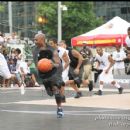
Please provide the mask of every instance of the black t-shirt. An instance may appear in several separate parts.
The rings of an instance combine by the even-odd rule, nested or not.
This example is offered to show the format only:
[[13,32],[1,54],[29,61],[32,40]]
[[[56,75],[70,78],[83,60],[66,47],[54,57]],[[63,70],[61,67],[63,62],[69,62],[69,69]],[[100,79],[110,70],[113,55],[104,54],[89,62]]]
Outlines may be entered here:
[[72,53],[72,49],[70,48],[66,49],[69,51],[68,56],[69,54],[70,62],[70,67],[74,68],[75,69],[77,67],[78,63],[78,58],[74,57]]
[[[37,67],[37,62],[43,58],[45,58],[49,59],[53,61],[53,57],[54,49],[50,46],[48,44],[45,50],[40,50],[37,48],[35,49],[33,54],[34,58],[34,61]],[[44,79],[44,78],[48,78],[52,76],[52,75],[56,73],[57,69],[55,66],[53,69],[47,72],[42,72],[38,70],[39,76]]]

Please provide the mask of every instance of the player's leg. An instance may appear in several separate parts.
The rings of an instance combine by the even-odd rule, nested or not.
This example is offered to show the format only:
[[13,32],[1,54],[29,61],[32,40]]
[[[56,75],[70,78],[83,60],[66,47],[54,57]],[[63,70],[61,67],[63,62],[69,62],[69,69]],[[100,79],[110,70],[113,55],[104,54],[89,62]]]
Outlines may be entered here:
[[93,90],[93,86],[92,75],[92,68],[91,64],[88,64],[84,66],[84,69],[82,77],[83,83],[84,85],[85,83],[88,87],[90,92],[91,91]]
[[82,93],[79,89],[80,85],[82,82],[81,78],[78,76],[74,74],[74,69],[70,67],[69,70],[69,75],[68,73],[69,81],[66,83],[69,84],[76,92],[76,94],[74,98],[80,98],[82,95]]
[[114,80],[110,83],[117,88],[119,92],[119,94],[122,94],[123,92],[123,87],[122,87]]
[[43,81],[43,84],[47,93],[49,96],[53,96],[54,95],[51,83],[50,81]]
[[53,86],[53,91],[54,93],[57,106],[57,116],[58,118],[62,118],[64,115],[62,105],[62,97],[60,88],[57,86]]

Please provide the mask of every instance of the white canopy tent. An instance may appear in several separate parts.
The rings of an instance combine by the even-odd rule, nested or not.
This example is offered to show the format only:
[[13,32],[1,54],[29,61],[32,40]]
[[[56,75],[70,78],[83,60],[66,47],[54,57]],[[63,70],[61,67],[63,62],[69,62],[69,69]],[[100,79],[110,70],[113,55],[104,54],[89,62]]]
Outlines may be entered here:
[[129,26],[130,28],[130,23],[124,20],[117,16],[115,17],[106,23],[99,27],[97,27],[97,28],[86,33],[78,36],[71,39],[71,45],[74,46],[82,46],[84,42],[85,43],[88,45],[93,46],[111,46],[117,44],[126,44],[125,41],[126,36],[127,34],[127,30]]

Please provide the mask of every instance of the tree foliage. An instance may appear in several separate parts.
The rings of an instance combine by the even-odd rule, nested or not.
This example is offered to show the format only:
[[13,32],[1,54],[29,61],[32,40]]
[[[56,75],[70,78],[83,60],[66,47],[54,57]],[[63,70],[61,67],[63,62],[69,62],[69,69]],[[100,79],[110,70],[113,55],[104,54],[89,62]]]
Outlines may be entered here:
[[[78,35],[80,35],[89,31],[99,26],[103,23],[103,20],[101,18],[97,18],[94,12],[93,2],[62,2],[62,5],[66,5],[67,7],[67,11],[62,11],[62,39],[66,40],[69,44],[70,42],[72,37],[74,37]],[[38,8],[37,7],[38,12],[37,16],[41,16],[41,15],[47,18],[48,22],[42,26],[44,26],[44,31],[48,37],[56,37],[57,39],[58,17],[58,2],[40,2]]]
[[4,6],[0,4],[0,12],[3,12],[4,10]]

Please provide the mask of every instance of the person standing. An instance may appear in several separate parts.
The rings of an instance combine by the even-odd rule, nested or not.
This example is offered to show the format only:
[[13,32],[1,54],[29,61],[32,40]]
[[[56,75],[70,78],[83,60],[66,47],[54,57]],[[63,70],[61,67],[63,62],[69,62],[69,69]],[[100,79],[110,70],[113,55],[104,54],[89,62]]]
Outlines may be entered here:
[[116,47],[116,51],[114,51],[112,55],[114,62],[115,60],[114,69],[114,75],[116,76],[121,75],[125,75],[125,67],[124,60],[126,57],[126,53],[122,50],[121,49],[121,45],[117,45],[114,47]]
[[44,34],[40,33],[38,34],[36,34],[34,38],[35,43],[36,47],[34,50],[33,55],[35,65],[37,66],[38,61],[42,59],[42,58],[46,58],[51,60],[52,62],[53,67],[52,70],[49,71],[45,73],[38,70],[38,74],[41,79],[42,79],[43,83],[43,84],[45,87],[45,89],[48,95],[51,96],[55,95],[55,98],[57,106],[57,116],[58,118],[62,118],[64,114],[63,112],[62,103],[61,92],[60,90],[63,82],[62,79],[62,66],[61,61],[58,54],[57,50],[53,48],[45,43],[45,39],[46,39]]
[[128,53],[127,56],[124,61],[125,65],[125,73],[128,75],[130,75],[130,53]]
[[128,27],[127,31],[127,35],[125,40],[126,44],[127,53],[130,52],[130,27]]

